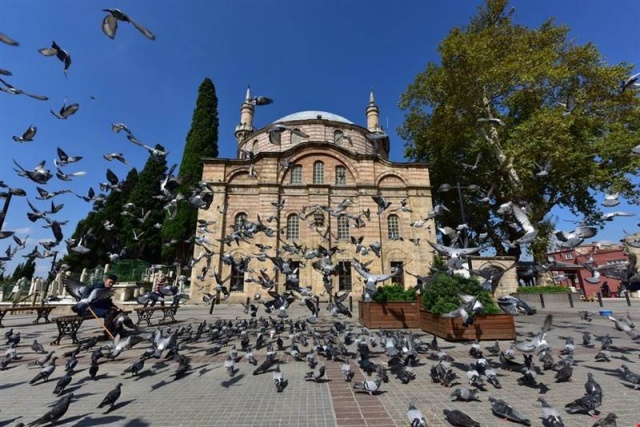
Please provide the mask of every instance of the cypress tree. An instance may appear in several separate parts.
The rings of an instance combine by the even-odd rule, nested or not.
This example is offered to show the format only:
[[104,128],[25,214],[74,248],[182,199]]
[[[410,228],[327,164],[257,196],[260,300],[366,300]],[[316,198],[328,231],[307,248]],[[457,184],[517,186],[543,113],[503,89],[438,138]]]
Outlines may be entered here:
[[[219,123],[217,107],[218,101],[214,85],[210,78],[205,78],[198,89],[198,96],[195,109],[193,114],[191,127],[187,135],[179,170],[179,176],[189,179],[178,191],[185,193],[185,198],[189,198],[190,192],[189,188],[202,177],[203,166],[202,159],[208,157],[218,157],[218,127]],[[177,259],[183,263],[189,258],[193,251],[193,243],[184,242],[195,233],[198,213],[197,209],[185,202],[181,202],[174,220],[165,219],[164,228],[164,241],[178,240],[175,245],[163,249],[163,258],[170,263]]]

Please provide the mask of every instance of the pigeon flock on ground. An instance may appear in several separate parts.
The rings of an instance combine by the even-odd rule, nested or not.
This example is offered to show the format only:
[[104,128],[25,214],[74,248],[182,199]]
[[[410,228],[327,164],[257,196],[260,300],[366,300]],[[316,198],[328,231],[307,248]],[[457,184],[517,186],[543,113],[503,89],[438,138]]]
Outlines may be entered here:
[[[121,330],[114,340],[105,345],[96,337],[80,343],[76,349],[61,355],[37,342],[21,343],[20,332],[10,328],[5,334],[6,350],[0,361],[0,369],[33,369],[34,377],[22,387],[51,387],[53,394],[60,397],[56,404],[28,426],[54,424],[64,417],[77,395],[64,390],[82,375],[99,382],[101,371],[111,370],[109,364],[126,354],[135,361],[118,375],[118,381],[107,395],[95,401],[95,407],[117,412],[120,396],[127,393],[127,381],[153,368],[148,360],[164,360],[176,366],[170,381],[186,379],[193,372],[192,357],[202,351],[208,356],[226,355],[221,365],[231,378],[249,365],[253,375],[273,382],[274,393],[286,393],[289,385],[284,357],[309,366],[303,381],[320,384],[327,381],[326,365],[338,362],[345,382],[352,382],[354,392],[380,396],[389,380],[406,384],[427,373],[422,367],[426,361],[433,386],[451,388],[451,400],[487,402],[487,407],[497,418],[531,426],[533,417],[490,393],[508,380],[537,391],[544,386],[539,376],[553,377],[559,388],[565,381],[578,381],[573,372],[580,346],[593,346],[589,332],[583,330],[580,345],[569,335],[563,348],[551,349],[545,337],[554,324],[549,315],[531,339],[502,349],[499,343],[484,348],[477,342],[470,345],[469,360],[455,360],[441,348],[435,336],[428,344],[409,331],[370,331],[342,319],[352,315],[345,302],[349,294],[336,292],[331,283],[340,270],[332,257],[341,247],[309,247],[282,240],[281,252],[268,252],[274,247],[256,244],[258,254],[240,260],[227,253],[213,254],[207,221],[200,221],[193,239],[200,252],[191,260],[189,268],[200,264],[197,277],[200,282],[216,281],[213,289],[226,299],[232,290],[212,267],[219,261],[251,276],[245,281],[257,283],[272,299],[264,301],[260,294],[244,305],[245,317],[226,321],[221,319],[146,332]],[[86,253],[91,231],[78,240],[65,239],[62,230],[65,221],[53,218],[64,206],[53,202],[55,197],[70,193],[90,203],[101,203],[109,192],[118,191],[122,182],[110,168],[105,171],[106,182],[99,183],[99,194],[91,186],[84,195],[65,190],[50,192],[45,187],[54,176],[61,181],[71,181],[86,174],[82,171],[69,172],[67,167],[83,160],[58,148],[54,174],[43,161],[32,167],[14,159],[16,175],[37,184],[37,200],[51,200],[51,207],[43,211],[29,202],[29,221],[43,221],[55,239],[39,242],[44,251],[33,251],[27,257],[52,258],[59,243],[66,242],[69,252]],[[599,415],[605,393],[613,398],[620,390],[603,390],[594,375],[587,376],[584,396],[551,403],[539,397],[542,425],[560,427],[563,417]],[[175,216],[178,203],[188,203],[199,209],[210,209],[214,194],[207,182],[198,182],[185,194],[176,191],[185,179],[174,175],[175,164],[159,184],[157,196],[166,202],[164,208],[169,219]],[[439,229],[451,242],[450,246],[428,241],[431,248],[448,259],[447,269],[458,270],[468,256],[481,252],[483,246],[467,247],[467,242],[458,242],[465,225],[456,230]],[[497,210],[522,234],[508,245],[529,245],[538,237],[538,229],[528,218],[527,207],[510,201]],[[250,244],[258,232],[277,239],[280,231],[267,225],[278,217],[258,218],[254,221],[246,220],[221,239],[226,246]],[[344,213],[354,229],[363,228],[372,217],[369,209],[353,214],[347,210],[354,203],[348,197],[335,206],[308,206],[298,214],[305,221],[321,210],[336,218]],[[333,298],[328,306],[332,320],[322,320],[318,295],[299,285],[298,269],[306,267],[306,262],[323,276],[324,292]],[[157,36],[119,9],[106,9],[101,29],[108,38],[116,38],[119,23],[128,23],[151,41]],[[353,258],[353,267],[364,283],[364,299],[370,299],[378,285],[402,273],[372,274],[363,261]],[[570,232],[556,231],[560,247],[571,248],[596,235],[597,227],[582,223]],[[164,158],[168,152],[145,144],[124,123],[110,123],[111,129],[154,158]],[[446,317],[460,316],[467,326],[482,309],[476,296],[461,295],[462,305]],[[597,336],[602,346],[594,361],[607,363],[626,358],[609,335]],[[59,60],[66,78],[72,65],[72,53],[55,42],[38,50],[39,54]],[[10,70],[0,69],[0,91],[45,102],[49,98],[13,86],[6,78],[13,76]],[[501,308],[509,314],[533,315],[537,311],[513,296],[497,300]],[[463,411],[444,409],[443,416],[453,426],[466,427],[481,425]],[[356,254],[380,256],[381,242],[364,242],[360,236],[349,238]],[[630,317],[610,317],[614,327],[634,343],[639,336]],[[141,304],[164,302],[164,297],[183,298],[175,286],[167,286],[160,294],[148,293],[138,299]],[[0,239],[13,238],[15,246],[9,245],[0,261],[10,261],[27,242],[10,231],[0,231]],[[627,362],[618,367],[622,384],[637,390],[640,385],[640,374],[634,373]],[[278,292],[276,274],[270,274],[267,268],[250,269],[250,260],[271,261],[274,271],[286,277],[285,291]],[[81,104],[65,102],[50,114],[60,120],[72,120]],[[420,408],[408,401],[407,419],[412,427],[426,427],[426,420]],[[441,203],[409,226],[422,229],[429,221],[450,211]],[[66,287],[84,306],[112,295],[107,291],[83,297],[76,284]],[[387,210],[409,211],[404,200],[394,209],[391,202],[378,195],[373,197],[378,217]],[[304,132],[276,124],[268,130],[270,143],[278,144],[285,130],[307,138]],[[16,143],[30,143],[37,137],[37,126],[30,125],[20,134],[11,136]],[[286,311],[296,300],[309,309],[310,316],[293,320]],[[501,275],[471,271],[484,279],[484,287],[494,291]],[[138,218],[142,226],[149,214],[129,205],[122,214]],[[616,415],[611,411],[592,425],[604,427],[616,426]],[[124,153],[103,153],[104,160],[129,164]],[[0,187],[11,196],[26,197],[27,192],[0,182]],[[554,170],[550,162],[539,166],[536,174],[541,180]],[[617,193],[606,194],[602,205],[608,208],[617,206]],[[602,221],[634,214],[617,210],[603,214]],[[16,40],[0,32],[0,42],[8,46],[20,46]],[[272,103],[269,97],[257,96],[249,100],[256,106]],[[355,366],[367,375],[364,381],[354,381]],[[504,125],[498,118],[479,118],[477,122]],[[582,310],[579,318],[588,325],[593,314]],[[464,168],[474,170],[482,160],[479,155],[473,164],[461,164]],[[638,74],[623,85],[623,90],[634,87]],[[278,212],[285,207],[285,199],[272,205]],[[419,285],[428,286],[428,277],[417,276]],[[116,263],[121,254],[115,249],[110,260]],[[291,255],[299,256],[305,261],[293,263]],[[205,293],[205,303],[217,296]],[[598,273],[596,266],[591,270],[595,281]],[[133,233],[136,241],[145,230]],[[482,195],[489,199],[493,188]],[[419,247],[419,238],[411,241]],[[64,268],[58,265],[54,275]],[[637,146],[632,153],[640,154]]]
[[[293,362],[306,365],[307,373],[301,381],[321,384],[331,381],[343,381],[350,384],[354,392],[384,398],[386,383],[408,384],[420,376],[429,375],[433,387],[444,387],[453,402],[486,402],[486,408],[499,419],[529,426],[538,420],[544,426],[563,427],[563,420],[579,417],[581,425],[616,427],[616,414],[606,409],[626,387],[633,390],[640,389],[640,375],[630,367],[629,344],[639,342],[634,323],[628,315],[610,316],[611,332],[624,332],[629,339],[619,338],[614,342],[609,332],[590,329],[593,313],[580,309],[581,339],[563,329],[565,344],[559,348],[550,348],[546,335],[554,328],[552,315],[546,315],[539,331],[512,343],[497,341],[491,345],[468,342],[468,357],[455,359],[444,349],[449,347],[434,336],[430,340],[409,330],[370,330],[352,321],[343,321],[328,314],[312,323],[303,316],[296,319],[245,315],[233,320],[216,319],[151,330],[122,330],[112,341],[97,335],[82,341],[74,348],[64,353],[35,341],[24,343],[16,326],[4,333],[6,349],[0,360],[0,371],[15,368],[33,372],[33,379],[20,387],[51,387],[52,393],[60,398],[56,404],[27,425],[42,425],[60,420],[77,399],[95,399],[96,409],[107,408],[107,413],[118,410],[118,399],[127,393],[127,382],[134,380],[152,381],[150,373],[157,368],[172,366],[162,379],[162,383],[186,379],[195,372],[206,372],[204,366],[221,366],[231,380],[241,372],[251,372],[256,381],[273,382],[273,393],[286,393],[291,385],[287,374]],[[620,378],[620,388],[604,388],[598,383],[597,374],[589,370],[586,379],[573,376],[574,366],[585,363],[604,363],[612,367],[602,370]],[[531,407],[515,408],[501,390],[506,383],[516,384],[540,402],[540,416],[531,413]],[[568,395],[564,401],[548,402],[545,393],[551,388],[562,389],[564,382],[585,381],[585,393],[581,396]],[[441,414],[452,426],[471,427],[481,425],[463,410],[446,408]],[[412,427],[427,426],[423,411],[434,409],[408,402],[407,418]],[[93,381],[113,381],[113,389],[104,396],[91,397],[77,391],[90,389]],[[601,347],[592,360],[586,360],[580,349],[591,349]],[[210,357],[209,362],[194,369],[192,358],[203,356]],[[339,366],[340,377],[327,378],[327,366]],[[355,380],[355,371],[362,372],[364,380]],[[317,308],[307,305],[312,315],[318,316]],[[123,370],[121,360],[131,360],[130,364]],[[72,392],[64,391],[71,385]]]

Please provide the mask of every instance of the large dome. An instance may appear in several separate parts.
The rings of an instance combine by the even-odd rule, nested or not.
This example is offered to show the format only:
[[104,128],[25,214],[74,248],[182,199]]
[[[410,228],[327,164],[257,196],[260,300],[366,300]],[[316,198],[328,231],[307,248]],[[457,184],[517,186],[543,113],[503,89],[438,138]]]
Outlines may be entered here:
[[309,110],[311,111],[303,111],[290,114],[279,119],[273,122],[275,123],[301,120],[322,119],[345,123],[348,124],[354,124],[354,123],[341,116],[329,112],[321,111]]

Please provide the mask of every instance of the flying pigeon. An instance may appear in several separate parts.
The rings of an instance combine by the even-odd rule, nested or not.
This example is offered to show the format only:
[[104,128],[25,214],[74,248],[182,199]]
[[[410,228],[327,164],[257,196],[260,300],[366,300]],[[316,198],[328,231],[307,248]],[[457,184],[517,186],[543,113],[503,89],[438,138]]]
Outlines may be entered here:
[[48,97],[41,95],[32,94],[24,91],[13,86],[2,79],[0,79],[0,83],[6,87],[0,87],[0,91],[13,95],[25,95],[38,100],[45,101],[49,99]]
[[56,56],[60,61],[64,63],[64,71],[65,76],[71,64],[71,57],[69,53],[65,50],[60,47],[55,41],[53,41],[50,48],[45,48],[39,49],[40,53],[45,56]]
[[101,288],[93,289],[89,286],[75,280],[67,276],[63,276],[63,282],[68,293],[75,298],[77,303],[73,308],[77,311],[81,312],[92,303],[98,301],[111,298],[114,293],[114,289]]
[[11,46],[18,46],[19,44],[17,41],[6,35],[2,33],[0,33],[0,42],[4,43]]
[[30,125],[28,129],[21,135],[23,136],[13,136],[12,139],[17,142],[31,142],[35,136],[37,132],[37,127]]
[[63,120],[65,120],[70,116],[74,114],[79,110],[80,106],[78,103],[74,103],[67,106],[65,100],[65,102],[58,112],[56,112],[52,110],[50,110],[51,114],[55,116],[57,118]]
[[132,19],[126,14],[119,9],[115,8],[110,8],[108,9],[103,9],[103,11],[108,13],[103,20],[102,25],[102,32],[110,38],[114,40],[118,26],[118,21],[131,23],[139,32],[151,40],[155,40],[156,36],[150,31]]

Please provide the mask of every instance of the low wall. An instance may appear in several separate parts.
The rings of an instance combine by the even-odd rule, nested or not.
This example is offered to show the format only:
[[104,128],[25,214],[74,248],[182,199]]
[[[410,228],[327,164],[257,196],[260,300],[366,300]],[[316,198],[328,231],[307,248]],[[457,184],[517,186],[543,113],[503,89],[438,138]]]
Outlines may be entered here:
[[544,295],[543,296],[545,303],[553,303],[570,305],[569,299],[569,295],[571,295],[574,303],[580,301],[580,294],[576,293],[514,293],[513,295],[525,302],[529,304],[540,305],[541,301],[540,299],[540,295]]

